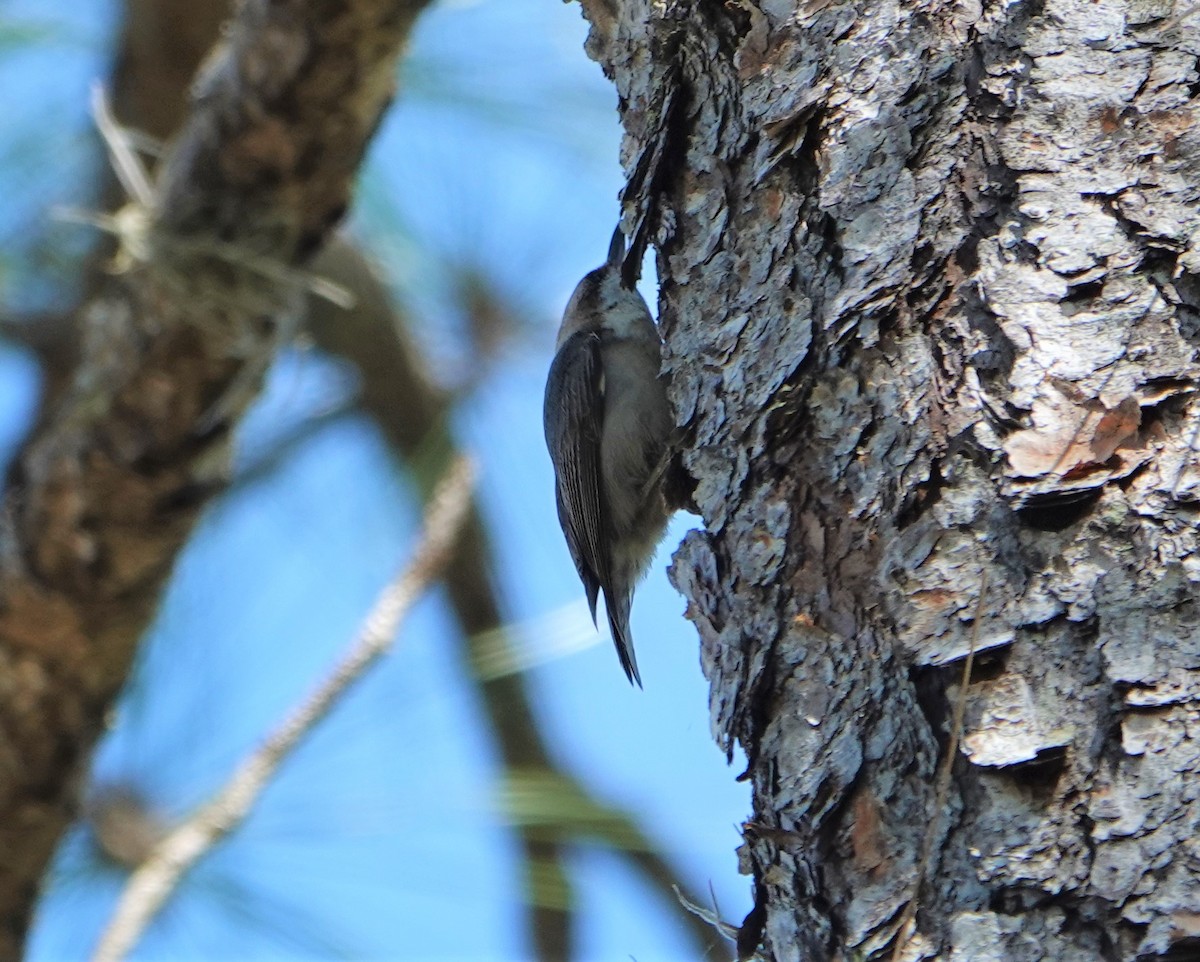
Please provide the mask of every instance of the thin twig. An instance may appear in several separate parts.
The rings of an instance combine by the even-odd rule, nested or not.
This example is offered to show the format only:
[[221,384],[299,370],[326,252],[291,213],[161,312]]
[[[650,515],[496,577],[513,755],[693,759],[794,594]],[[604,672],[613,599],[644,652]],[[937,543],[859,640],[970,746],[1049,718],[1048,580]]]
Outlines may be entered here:
[[454,464],[433,495],[426,511],[424,529],[413,560],[384,590],[343,658],[320,684],[240,766],[225,786],[207,803],[167,835],[129,879],[110,920],[93,953],[92,962],[118,962],[128,954],[188,869],[244,820],[282,762],[368,668],[390,648],[400,622],[445,566],[471,503],[473,468],[465,458]]
[[739,928],[722,920],[720,911],[715,892],[710,881],[709,888],[710,901],[713,908],[707,908],[694,901],[676,885],[672,886],[676,899],[689,914],[699,919],[716,932],[724,939],[731,944],[736,943]]
[[897,939],[891,962],[900,962],[902,954],[912,937],[912,929],[919,906],[922,889],[927,879],[933,855],[934,845],[941,825],[942,815],[949,793],[953,765],[958,753],[963,729],[968,690],[988,586],[988,569],[982,569],[979,592],[968,651],[964,663],[946,751],[939,765],[935,781],[934,810],[923,841],[919,866],[912,899],[908,902],[897,931]]
[[148,209],[154,204],[154,193],[149,174],[131,145],[131,139],[112,114],[106,90],[102,84],[95,82],[91,89],[91,107],[94,121],[108,151],[112,168],[125,192],[131,200]]

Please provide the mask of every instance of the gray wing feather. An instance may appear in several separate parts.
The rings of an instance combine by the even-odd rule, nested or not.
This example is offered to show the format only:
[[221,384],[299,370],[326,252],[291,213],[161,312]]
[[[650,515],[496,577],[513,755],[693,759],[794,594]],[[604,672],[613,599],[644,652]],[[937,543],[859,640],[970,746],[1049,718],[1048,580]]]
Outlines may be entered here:
[[578,332],[570,337],[557,352],[548,376],[544,407],[544,431],[556,477],[556,498],[559,517],[573,561],[586,592],[592,616],[595,622],[598,591],[610,583],[610,563],[604,531],[604,511],[600,488],[600,445],[604,400],[603,371],[600,354],[600,337],[594,332]]

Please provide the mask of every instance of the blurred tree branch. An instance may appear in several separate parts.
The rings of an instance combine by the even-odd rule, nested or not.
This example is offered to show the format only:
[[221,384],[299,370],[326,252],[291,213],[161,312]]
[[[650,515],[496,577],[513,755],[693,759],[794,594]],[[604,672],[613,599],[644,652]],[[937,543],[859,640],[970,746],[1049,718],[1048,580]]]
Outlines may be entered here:
[[[203,58],[217,42],[220,25],[231,15],[229,0],[126,0],[124,17],[114,53],[109,89],[116,118],[147,137],[165,143],[181,126],[187,113],[189,87]],[[42,373],[40,412],[44,415],[52,409],[69,385],[78,360],[81,320],[78,311],[29,317],[0,319],[0,335],[26,347],[37,356]],[[105,238],[85,262],[82,270],[85,300],[100,293],[109,279],[109,262],[115,249],[111,238]],[[110,167],[106,165],[94,191],[97,209],[108,211],[120,207],[126,200]]]
[[111,86],[114,110],[118,118],[157,140],[167,141],[183,123],[187,105],[186,95],[202,59],[217,40],[221,24],[230,16],[232,6],[229,0],[125,0],[125,13],[115,55]]
[[83,309],[81,359],[59,404],[47,414],[21,454],[9,479],[0,531],[0,677],[5,678],[0,721],[0,957],[17,956],[38,884],[57,839],[76,811],[76,776],[127,673],[136,643],[153,612],[161,588],[203,505],[226,481],[230,434],[300,304],[300,287],[260,268],[267,263],[285,272],[305,262],[345,210],[356,168],[393,90],[396,60],[424,0],[355,0],[305,3],[298,0],[247,0],[198,83],[190,113],[159,172],[153,207],[127,211],[120,260],[125,272],[93,296]]
[[399,627],[409,610],[439,576],[450,557],[471,500],[474,469],[464,458],[454,463],[431,496],[413,559],[401,570],[382,593],[353,642],[329,675],[237,769],[227,783],[205,804],[161,839],[129,879],[93,955],[94,962],[119,962],[133,949],[147,926],[173,892],[184,874],[214,846],[243,822],[279,768],[301,742],[391,646]]

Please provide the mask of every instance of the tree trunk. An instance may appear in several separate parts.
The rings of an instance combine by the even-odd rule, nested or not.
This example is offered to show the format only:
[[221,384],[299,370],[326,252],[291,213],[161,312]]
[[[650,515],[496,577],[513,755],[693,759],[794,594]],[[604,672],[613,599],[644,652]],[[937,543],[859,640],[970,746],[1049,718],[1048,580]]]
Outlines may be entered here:
[[717,742],[745,749],[754,807],[740,855],[757,893],[738,948],[774,959],[1108,960],[1200,957],[1200,778],[1200,628],[1196,449],[1200,415],[1193,397],[1200,298],[1200,142],[1195,115],[1200,17],[1165,0],[928,4],[584,0],[593,27],[587,50],[617,82],[626,132],[626,223],[642,224],[658,248],[661,317],[677,421],[689,431],[683,456],[706,527],[687,536],[672,571],[699,632]]

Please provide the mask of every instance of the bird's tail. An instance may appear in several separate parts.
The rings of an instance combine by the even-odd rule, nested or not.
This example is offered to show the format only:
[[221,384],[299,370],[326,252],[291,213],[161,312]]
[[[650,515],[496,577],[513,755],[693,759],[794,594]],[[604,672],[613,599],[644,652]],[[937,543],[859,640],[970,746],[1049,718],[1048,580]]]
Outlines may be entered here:
[[632,597],[632,592],[619,592],[615,598],[613,593],[605,588],[604,594],[607,613],[612,636],[621,665],[630,681],[641,688],[642,684],[636,660],[629,622]]

